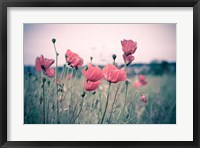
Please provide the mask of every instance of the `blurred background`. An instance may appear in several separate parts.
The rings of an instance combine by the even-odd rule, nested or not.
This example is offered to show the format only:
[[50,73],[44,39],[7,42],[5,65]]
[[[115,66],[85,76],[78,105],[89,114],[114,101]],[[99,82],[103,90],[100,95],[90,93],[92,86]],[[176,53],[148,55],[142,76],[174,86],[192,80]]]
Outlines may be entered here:
[[24,58],[25,72],[27,68],[30,70],[32,66],[34,66],[36,57],[42,54],[47,58],[55,59],[55,53],[52,42],[51,43],[52,38],[56,38],[56,44],[58,53],[60,54],[58,58],[58,65],[62,67],[65,62],[65,58],[64,56],[67,50],[70,49],[74,52],[79,54],[84,60],[84,65],[89,64],[91,55],[93,58],[93,64],[102,65],[102,66],[109,63],[112,63],[112,53],[117,55],[116,63],[119,65],[124,63],[122,56],[123,53],[121,45],[121,40],[126,39],[130,39],[137,42],[138,46],[137,50],[134,55],[135,59],[130,67],[133,67],[132,72],[135,73],[143,71],[145,73],[161,74],[164,72],[174,72],[176,64],[176,24],[24,24]]

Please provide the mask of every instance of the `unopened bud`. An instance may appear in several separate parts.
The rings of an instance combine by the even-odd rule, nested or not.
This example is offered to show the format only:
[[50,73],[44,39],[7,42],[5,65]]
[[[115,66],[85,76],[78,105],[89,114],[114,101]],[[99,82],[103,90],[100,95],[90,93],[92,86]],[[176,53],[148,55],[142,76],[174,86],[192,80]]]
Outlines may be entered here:
[[147,97],[145,95],[141,95],[140,98],[144,103],[147,103]]
[[47,84],[48,82],[48,86],[50,86],[51,81],[48,80]]
[[52,40],[53,45],[54,43],[55,45],[56,40],[54,37]]
[[113,60],[115,60],[117,56],[115,55],[117,54],[113,54],[112,56]]
[[128,85],[129,83],[128,79],[127,81],[126,79],[125,84]]
[[86,94],[86,92],[84,90],[83,93],[81,95],[82,98],[84,98]]
[[29,77],[33,76],[32,75],[31,71],[30,73],[29,71]]
[[88,70],[88,66],[86,66],[85,68],[86,72]]
[[47,80],[46,79],[44,76],[42,79],[43,83]]

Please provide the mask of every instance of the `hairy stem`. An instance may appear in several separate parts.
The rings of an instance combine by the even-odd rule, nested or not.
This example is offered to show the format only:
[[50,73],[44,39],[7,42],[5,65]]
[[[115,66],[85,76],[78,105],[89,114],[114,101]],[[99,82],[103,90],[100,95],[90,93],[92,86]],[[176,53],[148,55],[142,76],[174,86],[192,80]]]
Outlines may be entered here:
[[45,97],[45,91],[44,87],[45,83],[44,81],[42,85],[43,91],[43,123],[44,125],[46,123],[45,114],[46,116],[45,111],[45,102],[46,104]]
[[120,86],[121,83],[120,82],[118,86],[115,94],[113,103],[111,109],[110,115],[108,121],[109,124],[110,122],[113,111],[113,108],[116,101],[117,96]]
[[107,95],[106,104],[105,108],[101,122],[102,125],[104,120],[104,119],[108,105],[108,100],[110,93],[110,89],[111,83],[109,82],[108,94]]
[[55,43],[53,43],[55,52],[56,54],[56,62],[55,75],[56,91],[56,105],[57,113],[56,111],[57,115],[57,124],[59,124],[60,123],[59,118],[59,108],[58,95],[58,86],[57,82],[58,78],[57,70],[58,64],[58,56],[59,54],[56,49]]
[[119,114],[117,118],[117,122],[119,121],[119,117],[123,114],[121,113],[124,113],[125,105],[126,107],[127,94],[128,88],[128,84],[126,84],[125,93],[125,98],[123,107]]
[[77,115],[74,119],[73,123],[75,123],[76,120],[79,116],[82,110],[83,104],[83,102],[84,98],[82,96],[82,99],[80,109]]

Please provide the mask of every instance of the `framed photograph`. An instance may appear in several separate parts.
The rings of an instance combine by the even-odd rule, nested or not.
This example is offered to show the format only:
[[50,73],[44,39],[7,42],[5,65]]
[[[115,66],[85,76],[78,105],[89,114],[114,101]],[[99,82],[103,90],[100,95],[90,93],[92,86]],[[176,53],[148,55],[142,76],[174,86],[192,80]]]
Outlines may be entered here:
[[114,146],[131,147],[199,147],[199,114],[199,96],[198,92],[199,82],[199,33],[200,27],[199,19],[200,2],[196,0],[189,0],[175,1],[165,0],[161,2],[156,0],[126,1],[117,0],[113,2],[109,1],[74,1],[38,0],[20,1],[9,0],[0,2],[1,12],[1,50],[0,58],[1,64],[0,119],[1,135],[0,133],[1,147],[49,147],[78,147],[83,146],[100,147],[110,147]]

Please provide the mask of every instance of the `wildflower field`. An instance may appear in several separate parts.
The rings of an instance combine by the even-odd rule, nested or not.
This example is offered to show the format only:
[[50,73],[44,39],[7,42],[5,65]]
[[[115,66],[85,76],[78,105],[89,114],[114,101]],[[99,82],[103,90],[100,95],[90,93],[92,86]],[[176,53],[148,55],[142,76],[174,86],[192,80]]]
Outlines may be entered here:
[[[52,43],[55,51],[55,59],[50,59],[42,54],[35,58],[35,66],[32,71],[26,70],[24,73],[24,123],[27,124],[176,124],[176,72],[166,72],[166,63],[162,63],[163,68],[161,74],[156,74],[139,72],[135,73],[131,71],[134,59],[135,59],[134,54],[137,48],[137,43],[132,40],[122,40],[121,43],[123,54],[122,56],[125,64],[119,65],[117,63],[117,58],[119,55],[112,54],[113,62],[106,65],[93,65],[93,57],[90,57],[90,63],[84,63],[84,61],[78,53],[74,53],[73,50],[68,49],[65,55],[59,55],[56,46],[56,39],[52,39]],[[66,62],[63,67],[58,67],[57,58],[65,58]]]

